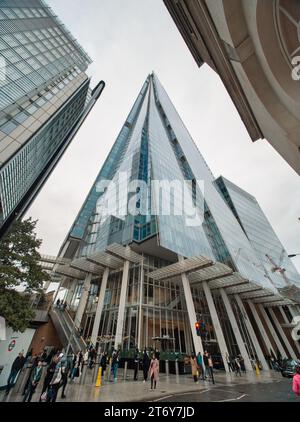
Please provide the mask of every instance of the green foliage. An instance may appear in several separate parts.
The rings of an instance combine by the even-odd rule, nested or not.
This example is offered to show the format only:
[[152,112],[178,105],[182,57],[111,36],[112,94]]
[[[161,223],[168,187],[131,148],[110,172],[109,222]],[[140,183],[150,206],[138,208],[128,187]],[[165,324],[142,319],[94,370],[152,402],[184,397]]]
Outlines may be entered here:
[[35,229],[37,222],[30,219],[23,221],[17,221],[10,232],[4,238],[0,243],[0,315],[4,317],[8,326],[17,331],[24,332],[30,320],[34,317],[34,313],[30,308],[30,295],[35,292],[40,293],[43,285],[43,282],[49,280],[49,276],[42,268],[39,263],[41,257],[38,250],[41,245],[42,241],[36,237]]

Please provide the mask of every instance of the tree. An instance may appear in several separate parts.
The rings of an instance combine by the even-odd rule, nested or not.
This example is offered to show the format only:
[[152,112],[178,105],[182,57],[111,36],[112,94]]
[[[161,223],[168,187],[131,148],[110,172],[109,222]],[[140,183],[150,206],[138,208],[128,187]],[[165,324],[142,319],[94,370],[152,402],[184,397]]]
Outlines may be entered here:
[[5,318],[7,326],[9,326],[15,331],[24,332],[26,329],[30,320],[34,319],[34,312],[30,306],[30,297],[35,293],[42,294],[43,281],[49,281],[49,276],[42,268],[40,264],[41,257],[38,250],[43,242],[37,238],[35,231],[37,222],[30,218],[23,221],[16,221],[12,229],[0,242],[0,316]]

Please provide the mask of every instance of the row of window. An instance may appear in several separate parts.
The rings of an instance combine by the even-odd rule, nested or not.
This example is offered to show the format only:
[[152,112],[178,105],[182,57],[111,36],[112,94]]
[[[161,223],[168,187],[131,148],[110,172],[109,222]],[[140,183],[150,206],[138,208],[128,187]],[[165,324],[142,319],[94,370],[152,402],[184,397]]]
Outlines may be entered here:
[[[5,218],[9,215],[31,185],[48,161],[64,138],[67,133],[78,118],[84,106],[87,90],[82,90],[72,101],[72,103],[62,111],[60,115],[53,119],[51,123],[41,132],[26,144],[8,165],[2,169],[0,174],[2,187],[4,216]],[[68,120],[64,119],[65,115],[69,116]]]
[[34,18],[38,18],[47,17],[48,16],[44,9],[38,8],[15,8],[11,7],[13,8],[1,8],[0,11],[0,20],[5,19],[21,19]]
[[8,135],[21,124],[29,117],[33,114],[47,102],[53,98],[56,94],[66,86],[80,73],[79,69],[75,69],[73,72],[69,73],[69,75],[63,78],[59,78],[58,81],[42,93],[38,95],[35,99],[31,99],[24,107],[18,107],[13,114],[7,115],[0,119],[0,130]]

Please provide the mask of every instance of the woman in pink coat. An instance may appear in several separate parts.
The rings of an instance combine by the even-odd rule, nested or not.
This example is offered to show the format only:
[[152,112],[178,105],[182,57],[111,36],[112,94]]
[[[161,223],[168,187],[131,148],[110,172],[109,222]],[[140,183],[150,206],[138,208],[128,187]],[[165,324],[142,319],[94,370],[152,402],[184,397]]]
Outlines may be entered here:
[[151,361],[149,370],[150,374],[151,384],[151,391],[154,387],[155,390],[159,376],[159,362],[155,354],[154,353]]
[[295,374],[293,378],[293,391],[296,395],[300,396],[300,366],[296,366],[295,370]]

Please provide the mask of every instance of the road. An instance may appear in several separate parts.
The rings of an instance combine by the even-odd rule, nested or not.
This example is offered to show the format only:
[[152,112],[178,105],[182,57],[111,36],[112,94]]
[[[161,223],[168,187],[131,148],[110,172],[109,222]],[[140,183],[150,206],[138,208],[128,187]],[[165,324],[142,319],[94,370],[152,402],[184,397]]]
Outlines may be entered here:
[[292,379],[283,379],[272,383],[252,384],[241,384],[234,386],[216,386],[215,388],[208,390],[204,390],[194,393],[196,392],[171,395],[166,395],[159,399],[153,400],[156,402],[300,402],[300,397],[297,397],[292,391]]

